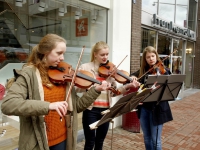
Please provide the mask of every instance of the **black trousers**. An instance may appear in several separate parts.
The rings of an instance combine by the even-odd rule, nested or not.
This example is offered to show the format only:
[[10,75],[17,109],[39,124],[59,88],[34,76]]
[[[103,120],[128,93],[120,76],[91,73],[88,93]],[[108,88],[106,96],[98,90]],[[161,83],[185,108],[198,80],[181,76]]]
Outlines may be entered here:
[[85,138],[85,143],[84,150],[93,150],[94,147],[94,150],[102,150],[104,140],[108,131],[109,126],[109,122],[107,122],[103,124],[96,129],[95,130],[91,130],[89,127],[89,125],[101,119],[103,115],[102,116],[101,112],[108,109],[109,108],[99,108],[93,107],[92,110],[90,110],[86,109],[83,113],[82,121],[83,125],[83,127]]
[[51,150],[66,150],[66,140],[65,140],[62,142],[57,144],[50,147],[48,148]]

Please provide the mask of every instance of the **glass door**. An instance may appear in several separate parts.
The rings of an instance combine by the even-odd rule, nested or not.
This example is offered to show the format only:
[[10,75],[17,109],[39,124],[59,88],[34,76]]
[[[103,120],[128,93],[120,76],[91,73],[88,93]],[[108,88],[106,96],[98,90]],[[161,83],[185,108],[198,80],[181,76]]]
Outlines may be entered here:
[[174,74],[182,74],[183,70],[182,69],[182,56],[183,46],[183,42],[182,40],[174,39],[173,39],[173,47],[172,45],[173,49],[172,52],[174,52],[172,55],[172,65],[171,72]]
[[158,36],[158,44],[157,49],[159,56],[161,59],[162,60],[165,59],[164,61],[163,62],[166,68],[170,68],[170,59],[166,59],[165,58],[170,54],[171,46],[171,38],[167,36],[160,34]]
[[185,72],[186,76],[185,81],[185,89],[193,87],[192,86],[192,82],[193,66],[194,50],[194,43],[192,42],[187,41],[187,44],[185,54],[186,52],[185,61]]

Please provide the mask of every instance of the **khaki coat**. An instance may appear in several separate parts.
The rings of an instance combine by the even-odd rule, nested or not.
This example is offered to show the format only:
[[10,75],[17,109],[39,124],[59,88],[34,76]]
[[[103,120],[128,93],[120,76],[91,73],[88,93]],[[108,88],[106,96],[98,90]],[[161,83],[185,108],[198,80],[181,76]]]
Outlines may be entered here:
[[[39,71],[34,67],[26,67],[19,71],[15,70],[15,74],[16,80],[9,89],[6,95],[3,100],[1,107],[2,112],[7,115],[14,115],[19,116],[20,120],[20,125],[19,146],[19,150],[50,150],[47,141],[46,132],[46,128],[44,120],[44,116],[49,114],[49,102],[44,101],[44,93],[42,85]],[[71,115],[73,116],[72,129],[72,135],[68,137],[67,141],[73,141],[67,143],[68,150],[75,150],[77,141],[77,130],[78,126],[77,113],[82,112],[96,100],[100,93],[96,92],[93,87],[81,97],[81,98],[77,96],[74,88],[72,89],[70,101],[72,108],[68,108],[73,110]]]

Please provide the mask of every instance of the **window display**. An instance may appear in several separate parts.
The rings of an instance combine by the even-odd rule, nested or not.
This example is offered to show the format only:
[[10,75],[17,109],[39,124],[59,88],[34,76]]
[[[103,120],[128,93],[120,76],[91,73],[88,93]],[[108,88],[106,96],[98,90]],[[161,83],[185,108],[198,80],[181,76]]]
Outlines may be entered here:
[[182,61],[181,57],[176,57],[178,58],[172,58],[172,68],[173,72],[172,70],[173,74],[181,74],[182,66]]
[[[107,9],[96,5],[77,0],[54,1],[46,0],[44,1],[38,0],[32,1],[24,1],[24,3],[12,1],[0,1],[1,8],[0,23],[1,27],[0,28],[0,83],[5,86],[7,79],[12,78],[14,75],[12,69],[21,69],[23,64],[27,61],[28,56],[33,47],[37,45],[41,38],[48,33],[58,34],[67,40],[67,48],[65,60],[64,60],[75,68],[83,46],[86,47],[82,58],[81,63],[89,62],[91,47],[98,41],[103,41],[107,42],[107,14]],[[19,130],[14,127],[19,125],[19,120],[17,121],[11,117],[9,118],[0,112],[0,122],[2,125],[0,129],[0,143],[4,140],[11,141],[4,147],[0,144],[0,149],[16,149],[18,140]],[[81,123],[82,113],[79,113],[79,121]],[[82,130],[82,124],[79,124],[78,129]],[[6,130],[3,135],[1,132],[5,128]],[[45,4],[45,7],[39,7]],[[1,105],[1,96],[0,98],[0,107]],[[0,92],[4,92],[0,88]]]

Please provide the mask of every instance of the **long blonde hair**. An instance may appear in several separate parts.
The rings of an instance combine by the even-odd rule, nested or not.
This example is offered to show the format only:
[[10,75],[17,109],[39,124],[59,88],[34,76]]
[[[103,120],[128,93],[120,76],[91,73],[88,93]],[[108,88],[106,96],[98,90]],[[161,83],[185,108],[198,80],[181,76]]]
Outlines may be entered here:
[[146,60],[146,54],[149,53],[154,53],[156,56],[157,61],[161,60],[160,59],[157,52],[155,48],[151,46],[147,46],[143,51],[142,59],[141,62],[141,66],[140,70],[139,77],[143,75],[147,70],[145,69],[149,68],[149,66]]
[[52,83],[50,82],[49,79],[47,72],[48,68],[46,64],[45,55],[49,53],[56,47],[58,42],[62,42],[67,43],[65,39],[55,34],[47,34],[41,39],[38,45],[34,46],[30,55],[29,56],[27,63],[27,65],[33,65],[38,68],[39,71],[42,79],[43,84],[46,85],[48,85]]
[[108,48],[109,50],[109,46],[107,45],[108,44],[102,41],[97,42],[92,48],[91,55],[91,60],[89,61],[93,62],[95,59],[94,54],[99,52],[101,49]]

